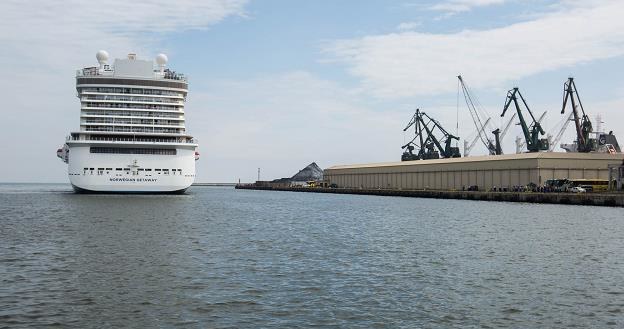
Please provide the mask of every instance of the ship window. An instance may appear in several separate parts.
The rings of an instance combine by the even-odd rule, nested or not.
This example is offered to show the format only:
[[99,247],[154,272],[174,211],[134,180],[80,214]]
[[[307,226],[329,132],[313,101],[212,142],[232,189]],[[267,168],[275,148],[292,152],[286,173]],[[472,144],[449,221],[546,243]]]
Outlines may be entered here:
[[111,168],[106,168],[106,170],[111,171],[113,169]]
[[85,171],[89,169],[90,168],[84,168]]
[[145,171],[152,171],[152,169],[145,169]]
[[144,169],[142,168],[138,168],[138,171],[144,171]]
[[121,171],[124,169],[120,168],[116,168],[117,171]]
[[94,170],[94,168],[90,168],[90,170]]
[[161,171],[161,169],[155,169],[155,171]]
[[124,171],[130,171],[130,168],[124,168]]
[[99,171],[103,171],[105,169],[103,168],[98,168]]
[[125,148],[103,147],[90,147],[90,153],[95,153],[118,154],[137,154],[160,155],[176,155],[176,149],[165,149],[143,148]]

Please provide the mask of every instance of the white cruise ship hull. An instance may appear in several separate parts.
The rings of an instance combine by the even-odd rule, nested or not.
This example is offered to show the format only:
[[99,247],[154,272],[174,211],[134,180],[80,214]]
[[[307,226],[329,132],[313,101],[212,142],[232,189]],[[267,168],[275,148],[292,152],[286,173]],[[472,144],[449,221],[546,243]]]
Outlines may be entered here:
[[176,148],[176,155],[111,154],[103,154],[91,153],[89,145],[69,146],[68,173],[71,184],[76,192],[93,193],[181,193],[191,186],[195,178],[195,153],[193,148]]

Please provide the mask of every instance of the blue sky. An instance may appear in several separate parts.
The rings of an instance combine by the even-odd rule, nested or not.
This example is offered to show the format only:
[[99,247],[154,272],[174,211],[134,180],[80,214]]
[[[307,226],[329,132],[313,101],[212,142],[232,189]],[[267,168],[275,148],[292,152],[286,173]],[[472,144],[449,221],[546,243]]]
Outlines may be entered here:
[[[457,107],[457,74],[462,74],[498,126],[503,123],[499,116],[508,89],[518,85],[536,114],[548,110],[544,126],[551,131],[561,119],[560,109],[563,84],[569,75],[575,77],[586,109],[592,117],[601,113],[606,130],[614,130],[624,143],[624,80],[624,24],[620,18],[624,10],[624,2],[612,0],[556,0],[334,1],[263,1],[225,0],[164,2],[155,0],[136,3],[114,0],[101,4],[70,0],[61,4],[7,1],[0,3],[0,40],[4,47],[0,60],[5,72],[0,84],[5,105],[1,110],[5,121],[0,136],[5,140],[0,181],[35,182],[66,182],[66,166],[54,156],[68,132],[78,129],[79,103],[75,96],[74,70],[95,64],[95,53],[103,48],[116,58],[135,51],[142,58],[152,58],[161,51],[168,55],[170,67],[191,76],[187,108],[187,130],[199,139],[202,157],[198,164],[198,182],[253,181],[260,166],[265,179],[289,176],[314,160],[322,167],[351,163],[397,161],[402,151],[399,146],[412,137],[401,130],[419,106],[453,132],[458,125],[461,138],[475,133],[465,106]],[[515,152],[514,140],[521,130],[515,125],[503,142],[506,153]],[[575,135],[570,127],[562,142],[571,142]],[[485,154],[485,148],[478,144],[471,154]]]

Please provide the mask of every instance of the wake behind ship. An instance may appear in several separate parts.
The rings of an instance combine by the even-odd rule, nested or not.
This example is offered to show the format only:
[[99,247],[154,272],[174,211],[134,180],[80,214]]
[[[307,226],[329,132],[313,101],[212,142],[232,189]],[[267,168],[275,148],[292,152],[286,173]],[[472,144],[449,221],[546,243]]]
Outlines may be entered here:
[[136,54],[129,54],[127,59],[116,59],[113,65],[108,64],[108,53],[100,50],[96,55],[99,67],[88,67],[77,71],[76,80],[77,93],[81,103],[80,130],[70,133],[63,147],[57,151],[57,156],[67,163],[69,179],[76,192],[160,193],[182,193],[195,181],[195,162],[198,158],[198,144],[185,130],[184,106],[188,90],[188,82],[184,75],[165,68],[168,60],[166,55],[160,53],[154,61],[136,59]]

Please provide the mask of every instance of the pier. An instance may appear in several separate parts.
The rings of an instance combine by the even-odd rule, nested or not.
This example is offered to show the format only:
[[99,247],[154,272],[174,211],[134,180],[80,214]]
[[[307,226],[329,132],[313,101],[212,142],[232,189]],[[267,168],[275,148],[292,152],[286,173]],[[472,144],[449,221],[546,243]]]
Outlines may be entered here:
[[337,188],[311,187],[282,187],[256,186],[252,184],[236,185],[235,189],[244,189],[278,191],[319,193],[350,194],[408,197],[448,199],[456,199],[490,201],[519,202],[554,204],[585,205],[619,207],[624,207],[624,193],[609,192],[603,193],[558,193],[550,192],[546,193],[540,192],[506,192],[472,191],[432,190],[379,189]]

